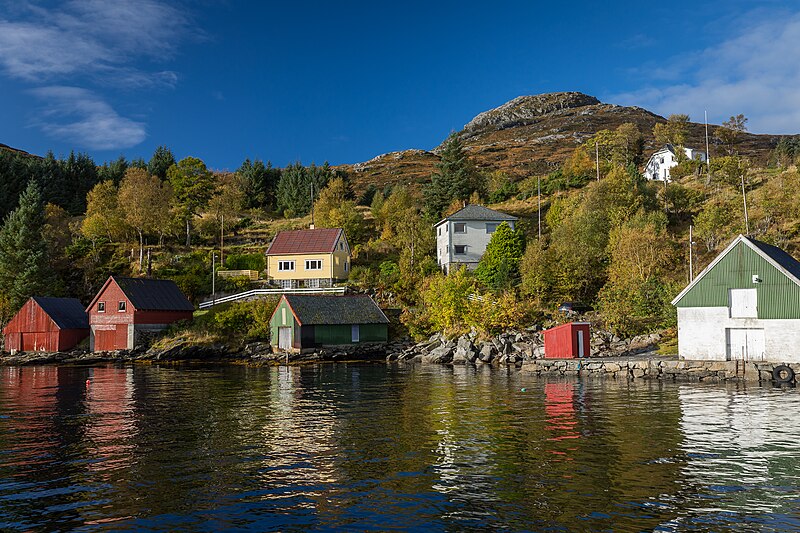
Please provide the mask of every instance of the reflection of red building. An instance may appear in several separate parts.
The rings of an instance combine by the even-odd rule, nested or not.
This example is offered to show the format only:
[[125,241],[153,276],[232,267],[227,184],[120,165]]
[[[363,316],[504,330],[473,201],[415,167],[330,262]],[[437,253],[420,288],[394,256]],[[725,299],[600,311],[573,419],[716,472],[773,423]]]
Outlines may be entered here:
[[547,429],[553,431],[554,436],[549,439],[557,441],[567,439],[574,439],[580,436],[577,430],[577,424],[576,413],[574,403],[574,386],[570,383],[547,383],[545,386],[545,408],[546,420],[548,424]]
[[82,304],[76,299],[70,298],[31,297],[3,330],[5,341],[5,349],[10,352],[21,351],[56,352],[70,350],[89,335],[89,325],[87,316]]

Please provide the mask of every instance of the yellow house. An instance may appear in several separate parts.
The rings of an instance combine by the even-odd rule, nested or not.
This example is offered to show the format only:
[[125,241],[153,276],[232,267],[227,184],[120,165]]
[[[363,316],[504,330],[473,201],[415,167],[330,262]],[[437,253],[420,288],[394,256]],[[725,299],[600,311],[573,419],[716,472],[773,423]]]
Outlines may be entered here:
[[339,228],[315,229],[282,231],[275,236],[266,253],[267,261],[267,279],[274,281],[283,288],[295,288],[302,287],[309,288],[330,287],[334,282],[347,279],[349,275],[351,258],[350,249],[343,230]]

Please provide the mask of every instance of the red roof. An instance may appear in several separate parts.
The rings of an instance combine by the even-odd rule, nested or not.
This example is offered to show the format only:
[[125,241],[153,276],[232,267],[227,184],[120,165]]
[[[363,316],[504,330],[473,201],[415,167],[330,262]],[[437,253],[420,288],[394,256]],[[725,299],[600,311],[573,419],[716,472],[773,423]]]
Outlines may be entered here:
[[339,238],[343,230],[339,228],[314,229],[285,231],[279,232],[273,240],[267,251],[267,255],[301,254],[304,253],[332,253]]

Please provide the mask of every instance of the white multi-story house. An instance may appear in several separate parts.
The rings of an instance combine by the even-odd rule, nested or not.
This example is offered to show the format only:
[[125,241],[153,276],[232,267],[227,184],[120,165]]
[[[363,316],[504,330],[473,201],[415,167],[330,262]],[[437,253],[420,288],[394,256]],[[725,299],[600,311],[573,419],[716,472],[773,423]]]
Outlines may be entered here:
[[[670,181],[670,169],[678,164],[677,148],[670,144],[667,144],[661,149],[657,151],[651,156],[646,165],[644,173],[646,178],[650,180]],[[702,162],[706,162],[707,158],[705,152],[699,150],[688,148],[683,148],[686,158],[696,160]]]
[[470,269],[476,268],[496,228],[504,221],[514,230],[517,218],[513,216],[478,205],[467,205],[462,209],[443,219],[434,226],[437,240],[437,262],[446,274],[451,268],[463,265]]

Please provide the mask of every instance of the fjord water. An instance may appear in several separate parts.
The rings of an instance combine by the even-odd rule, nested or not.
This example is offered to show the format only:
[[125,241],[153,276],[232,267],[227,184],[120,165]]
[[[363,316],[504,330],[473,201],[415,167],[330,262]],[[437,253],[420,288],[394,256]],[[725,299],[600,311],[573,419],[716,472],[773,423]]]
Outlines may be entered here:
[[796,390],[756,386],[626,382],[603,379],[546,380],[512,370],[466,367],[358,365],[341,364],[300,367],[48,367],[0,368],[0,530],[326,531],[401,530],[450,531],[483,530],[578,531],[790,531],[800,529],[800,396]]

